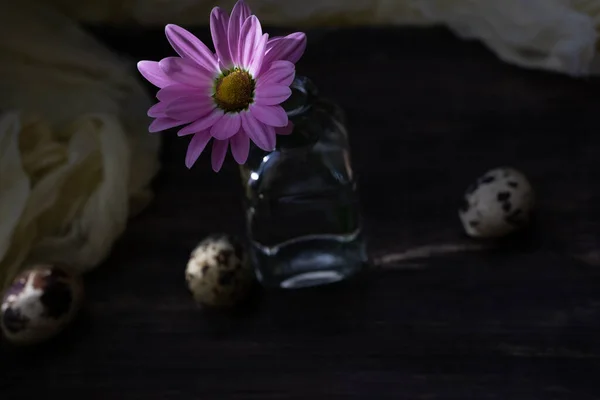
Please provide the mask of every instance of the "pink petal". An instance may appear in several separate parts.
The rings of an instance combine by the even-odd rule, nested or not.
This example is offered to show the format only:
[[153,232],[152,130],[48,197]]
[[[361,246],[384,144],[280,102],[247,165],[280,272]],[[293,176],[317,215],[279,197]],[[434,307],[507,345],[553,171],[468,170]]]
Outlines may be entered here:
[[288,61],[280,60],[272,63],[269,69],[265,72],[260,74],[257,81],[256,85],[257,89],[266,85],[275,84],[279,85],[290,86],[294,80],[295,74],[295,68],[294,64]]
[[181,97],[169,103],[166,107],[166,115],[171,118],[180,120],[189,123],[205,116],[215,109],[215,105],[211,97],[204,98],[192,97]]
[[250,8],[246,3],[244,0],[238,0],[234,6],[232,13],[235,12],[236,8],[238,8],[240,12],[240,13],[243,17],[245,19],[251,15],[252,15],[251,9]]
[[253,53],[252,59],[249,66],[248,65],[248,70],[252,76],[257,76],[258,72],[261,68],[265,53],[265,49],[268,38],[268,34],[264,34],[258,42],[255,49],[254,48]]
[[288,123],[288,117],[284,109],[280,106],[270,106],[254,104],[250,108],[250,112],[256,119],[265,124],[270,126],[277,127],[285,127]]
[[190,86],[205,89],[209,88],[212,89],[213,84],[216,74],[214,77],[205,69],[186,59],[178,57],[168,57],[163,59],[159,62],[159,66],[164,73],[173,80]]
[[253,116],[247,112],[241,114],[242,120],[242,127],[244,131],[255,144],[260,148],[266,151],[272,151],[275,147],[275,129],[260,122]]
[[250,141],[248,135],[242,130],[235,135],[230,139],[231,150],[235,161],[239,164],[243,164],[247,161],[249,153],[249,149]]
[[137,63],[137,67],[142,76],[155,86],[161,88],[168,85],[173,83],[172,79],[169,78],[161,69],[158,62],[150,61],[140,61]]
[[296,63],[302,56],[306,48],[306,35],[300,31],[289,35],[279,40],[270,43],[270,49],[268,49],[263,62],[265,70],[271,63],[278,60],[284,60]]
[[240,66],[247,69],[250,66],[255,50],[259,44],[259,42],[262,38],[262,29],[259,21],[256,16],[252,15],[245,21],[241,29],[240,38],[239,58],[238,61]]
[[276,42],[284,38],[283,36],[272,36],[267,43],[267,45],[266,50],[269,51],[273,46]]
[[205,44],[185,29],[173,24],[168,24],[165,29],[166,36],[173,49],[182,57],[192,60],[210,72],[210,73],[218,72],[218,64],[215,56]]
[[211,137],[207,131],[195,133],[190,142],[188,146],[185,162],[186,168],[190,169],[197,160],[205,148],[211,138]]
[[165,117],[166,105],[164,102],[159,102],[150,107],[147,113],[148,116],[154,118]]
[[224,162],[226,155],[229,143],[229,139],[223,140],[218,140],[213,140],[212,156],[211,154],[212,167],[215,172],[219,172]]
[[227,139],[236,134],[239,130],[241,126],[241,119],[240,114],[236,113],[227,113],[212,126],[210,133],[213,137],[219,140],[223,140]]
[[161,131],[172,128],[178,126],[183,125],[185,122],[166,117],[156,118],[150,125],[148,131],[152,133]]
[[278,135],[288,135],[292,133],[294,129],[294,125],[292,121],[289,121],[287,126],[283,127],[279,127],[275,128],[275,133]]
[[222,110],[215,108],[212,112],[200,118],[194,122],[178,131],[178,135],[183,136],[202,131],[207,130],[213,126],[224,114]]
[[285,101],[291,96],[292,92],[289,86],[277,85],[264,85],[255,89],[255,103],[259,105],[278,105]]
[[229,21],[229,16],[218,7],[214,7],[211,13],[210,20],[210,28],[214,46],[221,65],[224,69],[230,69],[232,62],[230,52],[229,50],[228,35],[227,36]]
[[200,93],[199,92],[196,96],[195,89],[189,86],[180,84],[175,84],[163,88],[158,91],[156,97],[161,101],[167,102],[171,102],[179,98],[184,97],[192,97],[192,96],[200,98],[203,97],[209,97]]
[[240,33],[243,25],[246,20],[251,14],[250,8],[242,1],[240,0],[234,6],[230,17],[228,29],[228,41],[231,58],[233,63],[236,65],[240,65]]

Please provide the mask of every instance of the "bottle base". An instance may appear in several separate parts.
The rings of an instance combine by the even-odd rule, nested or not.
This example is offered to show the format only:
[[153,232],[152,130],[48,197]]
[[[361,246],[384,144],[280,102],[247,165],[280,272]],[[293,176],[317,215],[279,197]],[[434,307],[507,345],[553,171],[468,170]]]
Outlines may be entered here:
[[292,277],[280,283],[280,287],[284,289],[291,289],[311,287],[319,286],[338,282],[343,280],[347,277],[337,271],[315,271],[301,274]]
[[299,238],[271,248],[266,248],[255,243],[253,247],[253,260],[258,280],[263,286],[284,289],[295,289],[312,287],[335,283],[349,278],[362,270],[367,262],[366,250],[360,231],[347,235],[315,235]]

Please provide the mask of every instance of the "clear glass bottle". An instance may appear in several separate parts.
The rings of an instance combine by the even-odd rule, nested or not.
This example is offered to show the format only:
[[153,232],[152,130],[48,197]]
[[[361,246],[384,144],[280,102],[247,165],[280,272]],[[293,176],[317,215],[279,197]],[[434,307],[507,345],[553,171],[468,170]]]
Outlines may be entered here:
[[290,136],[277,136],[277,148],[271,152],[265,152],[253,146],[247,163],[240,168],[245,192],[247,234],[251,256],[258,278],[265,287],[298,288],[332,283],[349,277],[361,270],[367,261],[366,247],[362,233],[357,189],[350,160],[350,150],[345,127],[343,113],[339,107],[318,97],[316,89],[307,78],[297,77],[292,85],[292,96],[284,105],[290,119],[294,124],[294,131]]

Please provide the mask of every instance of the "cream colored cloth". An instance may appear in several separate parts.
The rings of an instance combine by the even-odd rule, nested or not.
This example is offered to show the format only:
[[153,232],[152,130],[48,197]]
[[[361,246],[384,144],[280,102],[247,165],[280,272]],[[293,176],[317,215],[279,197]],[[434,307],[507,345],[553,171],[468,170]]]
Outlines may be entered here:
[[141,210],[151,198],[150,182],[158,169],[159,136],[149,134],[146,110],[152,104],[135,73],[135,64],[121,60],[79,29],[72,21],[30,1],[20,0],[16,2],[3,2],[0,6],[0,136],[0,288],[24,265],[35,262],[60,262],[85,271],[99,264],[109,252],[115,240],[124,230],[129,216]]
[[600,72],[595,66],[597,35],[595,19],[600,18],[599,1],[536,0],[424,0],[419,3],[426,18],[447,25],[463,38],[483,40],[502,60],[524,67],[539,68],[561,72],[574,76],[590,75]]
[[[266,23],[276,25],[322,26],[327,25],[393,25],[436,24],[448,26],[461,37],[481,40],[503,60],[523,67],[546,69],[577,76],[600,73],[596,56],[597,31],[600,21],[600,0],[301,0],[246,0],[255,13]],[[119,24],[133,22],[149,26],[160,26],[171,23],[193,26],[206,24],[211,9],[215,3],[230,10],[235,0],[115,0],[46,0],[67,12],[74,17],[85,22]]]

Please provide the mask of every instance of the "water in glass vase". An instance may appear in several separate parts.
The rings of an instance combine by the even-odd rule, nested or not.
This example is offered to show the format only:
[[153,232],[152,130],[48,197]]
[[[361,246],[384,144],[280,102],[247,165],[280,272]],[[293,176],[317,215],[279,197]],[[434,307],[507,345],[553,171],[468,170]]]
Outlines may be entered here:
[[314,88],[308,80],[300,78],[294,82],[292,98],[285,104],[289,116],[295,125],[294,132],[289,136],[278,136],[278,145],[275,151],[267,153],[256,148],[252,149],[248,163],[242,167],[242,177],[246,193],[246,207],[247,229],[252,259],[259,279],[265,287],[298,288],[336,282],[352,276],[363,268],[367,259],[362,233],[357,190],[350,162],[350,152],[342,115],[336,106],[318,99]]

